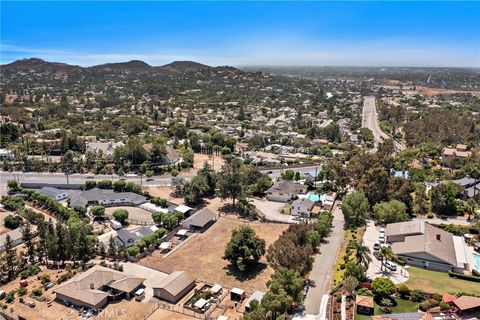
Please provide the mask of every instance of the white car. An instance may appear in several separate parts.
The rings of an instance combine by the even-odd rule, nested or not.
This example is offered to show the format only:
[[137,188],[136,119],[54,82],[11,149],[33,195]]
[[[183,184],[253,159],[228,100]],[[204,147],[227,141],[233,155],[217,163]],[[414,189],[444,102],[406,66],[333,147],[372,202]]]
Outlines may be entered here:
[[391,261],[387,261],[385,264],[386,268],[387,268],[392,271],[396,271],[397,269],[397,264]]
[[378,241],[379,243],[384,244],[385,242],[385,237],[383,236],[379,236]]
[[381,246],[380,242],[379,241],[375,241],[373,248],[375,250],[380,250]]

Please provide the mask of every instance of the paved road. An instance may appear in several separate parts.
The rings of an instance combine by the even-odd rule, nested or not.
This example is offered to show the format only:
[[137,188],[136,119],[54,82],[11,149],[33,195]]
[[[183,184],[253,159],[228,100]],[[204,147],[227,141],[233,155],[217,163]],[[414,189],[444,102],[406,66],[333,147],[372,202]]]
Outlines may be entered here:
[[[68,177],[68,183],[73,184],[84,184],[88,177],[94,177],[89,179],[101,180],[105,179],[114,181],[122,178],[129,182],[133,182],[138,184],[142,184],[146,186],[161,186],[170,185],[173,177],[171,176],[152,176],[148,182],[145,176],[141,177],[137,175],[130,175],[121,177],[115,174],[113,175],[102,175],[80,174],[70,174]],[[20,172],[0,172],[0,186],[5,186],[8,180],[15,179],[21,183],[48,183],[52,184],[59,183],[67,183],[67,176],[62,173],[44,173],[30,172],[26,173]],[[189,174],[183,174],[179,176],[186,179],[191,179],[193,175]]]
[[[378,121],[378,116],[376,108],[376,100],[374,96],[366,96],[364,99],[363,111],[362,116],[362,127],[367,128],[371,130],[374,136],[374,142],[375,150],[377,149],[379,144],[386,140],[392,138],[380,129]],[[395,147],[397,151],[401,151],[405,148],[403,145],[396,141],[394,141]]]
[[[106,179],[114,181],[123,178],[128,182],[132,182],[148,186],[161,186],[170,185],[173,177],[169,175],[153,176],[148,181],[146,176],[141,177],[138,175],[128,175],[121,177],[115,174],[111,175],[71,174],[68,177],[68,183],[75,184],[83,184],[88,180],[87,177],[94,177],[89,179],[101,180]],[[29,182],[30,183],[48,183],[52,184],[57,183],[67,183],[67,176],[63,173],[15,172],[0,172],[0,187],[5,187],[8,180],[15,179],[21,183]],[[321,165],[313,166],[304,166],[306,167],[291,168],[292,170],[300,172],[302,174],[309,172],[315,172],[315,168],[319,172],[321,168]],[[263,174],[268,172],[273,179],[280,177],[281,173],[289,169],[288,167],[278,169],[262,170]],[[182,173],[178,176],[190,181],[190,179],[195,175],[191,174]]]
[[320,309],[321,305],[326,307],[326,303],[322,304],[322,301],[323,296],[329,293],[329,290],[333,276],[336,260],[342,243],[344,239],[345,232],[343,228],[344,226],[344,218],[341,210],[338,206],[338,201],[334,208],[333,213],[334,217],[332,233],[320,247],[320,253],[316,255],[312,271],[310,274],[310,279],[314,280],[317,286],[309,288],[305,301],[305,310],[307,314],[313,315],[317,315],[322,313]]
[[370,129],[373,133],[374,137],[375,148],[377,148],[379,143],[381,143],[390,137],[382,131],[379,126],[377,119],[377,115],[375,103],[376,102],[375,97],[371,96],[365,96],[364,101],[362,119],[362,127]]

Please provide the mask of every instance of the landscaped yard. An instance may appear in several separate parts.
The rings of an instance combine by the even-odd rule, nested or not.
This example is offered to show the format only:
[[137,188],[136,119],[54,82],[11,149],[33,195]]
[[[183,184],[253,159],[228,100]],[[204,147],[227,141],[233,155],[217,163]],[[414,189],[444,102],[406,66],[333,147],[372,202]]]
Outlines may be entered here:
[[350,250],[350,254],[349,257],[346,257],[346,252],[349,242],[353,240],[360,241],[363,237],[364,232],[366,228],[362,227],[354,230],[346,230],[345,237],[344,241],[340,249],[335,267],[335,271],[333,279],[333,286],[335,286],[342,282],[345,271],[346,270],[341,268],[341,265],[345,265],[348,259],[353,259],[356,253],[354,251],[356,250]]
[[[397,302],[397,306],[394,307],[392,313],[402,313],[417,312],[418,310],[418,305],[420,304],[407,300],[405,300],[398,298],[394,300]],[[379,305],[375,303],[374,311],[374,315],[379,315],[383,314],[382,310],[381,310]],[[371,316],[369,316],[357,314],[356,317],[357,320],[371,320]]]
[[410,275],[410,280],[406,283],[410,289],[419,289],[426,292],[443,294],[446,293],[452,293],[463,292],[480,294],[480,284],[476,282],[452,278],[448,274],[448,273],[432,271],[413,267],[407,269]]

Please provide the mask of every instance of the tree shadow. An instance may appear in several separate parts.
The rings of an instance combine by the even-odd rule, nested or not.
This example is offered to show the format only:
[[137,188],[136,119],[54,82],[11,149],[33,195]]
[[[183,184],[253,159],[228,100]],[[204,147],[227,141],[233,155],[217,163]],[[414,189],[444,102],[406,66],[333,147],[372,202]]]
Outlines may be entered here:
[[223,268],[226,269],[227,275],[232,276],[238,281],[242,282],[256,278],[256,277],[268,267],[268,264],[263,262],[258,262],[252,269],[244,272],[239,271],[235,265],[231,264],[231,263],[227,265],[227,266]]

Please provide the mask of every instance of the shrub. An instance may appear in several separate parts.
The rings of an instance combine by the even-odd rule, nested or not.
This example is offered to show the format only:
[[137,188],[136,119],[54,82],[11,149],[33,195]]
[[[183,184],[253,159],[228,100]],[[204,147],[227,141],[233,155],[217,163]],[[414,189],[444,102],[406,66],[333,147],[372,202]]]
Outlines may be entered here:
[[137,246],[133,246],[129,248],[128,249],[128,254],[133,257],[137,256],[140,252],[140,250]]
[[373,297],[374,295],[369,289],[365,288],[359,288],[361,289],[357,290],[357,295],[367,296],[371,296]]
[[73,273],[70,271],[65,274],[61,275],[57,280],[57,284],[60,284],[65,281],[68,280],[73,277],[74,273]]
[[36,288],[32,290],[32,294],[37,297],[41,296],[42,294],[42,289],[43,288],[39,287],[37,288]]
[[24,287],[20,287],[17,291],[17,292],[19,296],[23,296],[27,293],[27,289]]
[[18,228],[22,223],[22,218],[19,216],[7,215],[4,219],[4,225],[5,227],[13,230],[14,229]]
[[50,282],[51,280],[49,275],[48,274],[44,274],[39,278],[41,279],[41,283],[44,284],[46,284]]
[[442,301],[439,305],[441,309],[442,310],[446,310],[450,309],[450,305],[447,303],[443,302]]
[[414,302],[423,302],[421,301],[425,300],[425,294],[420,290],[416,289],[412,291],[411,292],[411,300]]
[[424,311],[425,312],[439,305],[439,301],[437,301],[433,299],[429,299],[423,302],[419,305],[420,310]]
[[404,298],[410,294],[410,290],[407,285],[403,284],[401,284],[397,289],[397,290],[400,295],[400,296]]
[[5,297],[5,301],[8,303],[12,303],[14,301],[15,295],[15,291],[11,291],[7,293]]
[[379,303],[381,306],[386,307],[392,307],[393,305],[393,304],[392,300],[387,298],[383,298]]
[[386,314],[392,313],[392,309],[393,311],[392,307],[384,306],[386,307],[381,307],[382,312]]
[[437,301],[442,301],[442,296],[438,294],[433,294],[432,298]]
[[40,273],[41,270],[40,269],[37,265],[31,265],[26,269],[22,271],[20,275],[21,279],[25,279],[29,277],[37,274]]
[[457,278],[470,281],[479,282],[480,282],[480,278],[479,276],[475,276],[471,275],[457,273],[450,271],[449,270],[449,275],[450,277]]
[[434,218],[434,214],[430,212],[429,214],[428,212],[427,218],[429,219],[433,219]]

